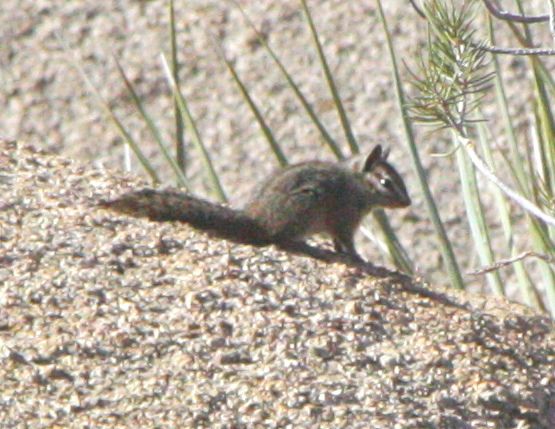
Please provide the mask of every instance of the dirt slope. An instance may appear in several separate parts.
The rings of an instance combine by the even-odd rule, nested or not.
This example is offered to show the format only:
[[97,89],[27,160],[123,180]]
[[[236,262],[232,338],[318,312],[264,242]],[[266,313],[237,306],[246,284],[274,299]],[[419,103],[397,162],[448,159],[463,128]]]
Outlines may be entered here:
[[137,179],[120,177],[17,144],[4,142],[0,146],[0,427],[199,427],[222,428],[278,427],[363,428],[555,428],[555,335],[552,322],[517,305],[476,295],[438,293],[443,299],[432,299],[409,291],[393,278],[374,279],[352,268],[291,255],[270,248],[262,250],[209,239],[187,227],[175,224],[158,224],[117,215],[94,208],[95,201],[141,185]]

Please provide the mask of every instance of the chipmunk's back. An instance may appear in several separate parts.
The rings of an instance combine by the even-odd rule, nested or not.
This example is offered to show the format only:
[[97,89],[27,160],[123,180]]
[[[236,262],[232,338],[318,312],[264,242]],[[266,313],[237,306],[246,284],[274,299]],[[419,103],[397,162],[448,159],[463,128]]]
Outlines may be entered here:
[[371,205],[371,196],[362,173],[352,171],[340,164],[321,162],[306,162],[287,168],[272,176],[263,185],[245,209],[248,214],[262,222],[276,241],[301,239],[302,237],[317,233],[326,232],[334,235],[340,224],[348,225],[354,230]]

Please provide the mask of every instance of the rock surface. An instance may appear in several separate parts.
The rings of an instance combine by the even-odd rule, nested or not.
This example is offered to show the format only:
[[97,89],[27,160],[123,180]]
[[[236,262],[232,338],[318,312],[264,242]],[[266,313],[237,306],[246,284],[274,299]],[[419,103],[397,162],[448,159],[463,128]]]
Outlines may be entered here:
[[0,379],[2,383],[0,414],[1,427],[199,427],[222,428],[280,427],[361,428],[555,428],[555,334],[551,320],[503,300],[462,293],[436,292],[446,299],[433,299],[411,291],[392,277],[373,278],[351,268],[286,254],[272,248],[258,249],[213,240],[181,224],[160,224],[113,214],[94,207],[99,200],[142,185],[136,178],[111,175],[13,142],[1,142],[0,147]]

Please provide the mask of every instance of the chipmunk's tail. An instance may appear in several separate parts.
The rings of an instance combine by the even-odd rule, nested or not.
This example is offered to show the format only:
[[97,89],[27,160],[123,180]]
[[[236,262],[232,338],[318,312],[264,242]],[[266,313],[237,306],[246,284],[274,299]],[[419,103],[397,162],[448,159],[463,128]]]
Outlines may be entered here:
[[215,204],[187,194],[173,190],[162,190],[144,189],[139,191],[131,192],[112,200],[99,202],[99,206],[105,208],[130,215],[134,217],[145,217],[155,221],[177,221],[187,223],[200,230],[206,231],[218,237],[241,243],[262,246],[271,243],[268,235],[260,225],[243,211],[232,209],[223,205]]

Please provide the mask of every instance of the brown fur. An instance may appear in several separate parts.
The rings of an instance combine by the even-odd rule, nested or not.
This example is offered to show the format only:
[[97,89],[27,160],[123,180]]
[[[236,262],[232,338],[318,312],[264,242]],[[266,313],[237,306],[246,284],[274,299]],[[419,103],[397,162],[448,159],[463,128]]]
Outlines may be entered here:
[[360,259],[354,247],[353,236],[362,219],[374,207],[407,207],[410,202],[403,180],[393,167],[386,160],[386,156],[379,145],[367,156],[360,171],[356,171],[343,164],[313,161],[295,165],[282,170],[270,177],[243,210],[237,210],[173,190],[156,190],[146,189],[126,194],[114,200],[102,202],[100,206],[138,217],[146,217],[158,221],[178,221],[187,223],[198,229],[207,231],[219,237],[242,243],[257,245],[279,244],[286,248],[288,243],[298,243],[308,236],[324,232],[333,238],[336,250],[343,252]]

